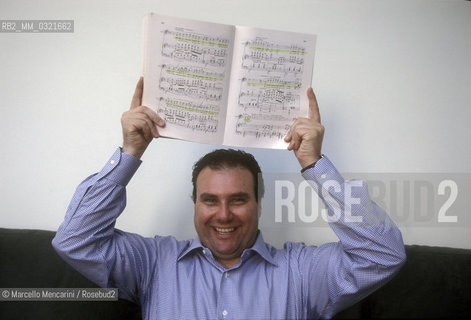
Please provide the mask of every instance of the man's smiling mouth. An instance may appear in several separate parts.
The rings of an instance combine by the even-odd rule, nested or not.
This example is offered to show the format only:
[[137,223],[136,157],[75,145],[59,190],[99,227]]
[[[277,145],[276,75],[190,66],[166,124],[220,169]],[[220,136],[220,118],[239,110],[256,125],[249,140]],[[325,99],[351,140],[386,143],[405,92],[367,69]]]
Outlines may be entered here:
[[225,234],[230,233],[234,231],[235,229],[234,227],[230,228],[220,228],[216,227],[214,228],[218,233]]

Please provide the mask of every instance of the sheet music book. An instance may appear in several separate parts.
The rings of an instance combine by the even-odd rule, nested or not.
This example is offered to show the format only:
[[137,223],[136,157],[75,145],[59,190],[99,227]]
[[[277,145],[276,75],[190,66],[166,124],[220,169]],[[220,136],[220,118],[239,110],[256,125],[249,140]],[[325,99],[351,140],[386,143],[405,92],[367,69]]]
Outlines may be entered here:
[[165,128],[158,130],[162,136],[197,142],[242,147],[277,148],[287,148],[283,139],[294,119],[299,116],[307,116],[309,111],[306,90],[311,84],[316,39],[315,35],[220,24],[170,17],[151,13],[144,18],[143,29],[143,65],[144,83],[143,104],[154,109],[166,122]]

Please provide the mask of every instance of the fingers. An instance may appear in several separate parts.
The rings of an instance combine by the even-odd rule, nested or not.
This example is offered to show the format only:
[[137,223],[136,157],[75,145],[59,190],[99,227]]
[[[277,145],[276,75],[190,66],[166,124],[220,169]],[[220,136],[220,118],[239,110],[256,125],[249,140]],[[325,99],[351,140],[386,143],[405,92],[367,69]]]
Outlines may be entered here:
[[292,124],[288,133],[285,138],[285,142],[289,142],[287,149],[291,151],[292,150],[297,150],[300,146],[303,141],[317,134],[315,133],[318,129],[318,125],[313,125],[309,119],[303,118],[298,118]]
[[146,122],[152,121],[154,124],[149,123],[149,128],[154,128],[156,124],[157,126],[164,127],[165,123],[163,119],[158,116],[158,114],[149,108],[141,105],[142,103],[143,86],[144,84],[143,77],[140,77],[135,89],[134,96],[133,94],[130,110],[136,112],[136,114],[142,114],[146,118]]
[[143,112],[129,112],[123,116],[126,122],[129,133],[135,132],[141,134],[146,141],[150,141],[153,137],[156,138],[158,137],[158,132],[155,125],[151,119]]
[[132,100],[130,109],[123,113],[121,120],[123,135],[123,142],[122,151],[140,158],[143,154],[148,146],[154,138],[159,138],[159,134],[158,127],[165,127],[165,121],[153,110],[145,106],[142,106],[143,84],[143,78],[141,77],[136,86]]
[[138,112],[140,112],[144,113],[147,117],[149,119],[156,125],[160,127],[164,127],[165,126],[165,122],[156,112],[149,108],[144,106],[140,106],[138,109]]
[[156,138],[159,137],[157,126],[164,127],[165,123],[163,119],[158,116],[159,115],[149,108],[144,106],[137,106],[124,113],[122,119],[123,127],[126,131],[131,132],[142,132],[142,133],[147,141],[152,137]]
[[307,93],[309,104],[309,108],[310,112],[309,115],[309,119],[311,119],[315,121],[316,122],[320,123],[321,121],[320,113],[316,97],[314,92],[312,88],[307,89]]
[[289,142],[287,149],[293,151],[299,162],[303,168],[310,164],[312,164],[320,158],[325,127],[321,123],[319,108],[315,95],[312,88],[308,88],[307,94],[309,105],[309,117],[298,117],[291,126],[285,138],[285,142]]
[[136,86],[134,94],[132,98],[131,107],[131,109],[135,108],[141,105],[142,103],[143,85],[143,77],[140,77],[140,78]]
[[154,111],[144,106],[137,106],[123,113],[121,120],[123,135],[123,142],[122,151],[135,156],[135,157],[140,158],[143,154],[148,146],[154,138],[158,138],[160,135],[157,126],[163,127],[165,123]]
[[322,126],[320,122],[320,114],[318,105],[316,97],[314,92],[312,88],[308,88],[307,93],[308,100],[309,106],[309,114],[308,119],[314,121],[306,121],[305,122],[306,118],[297,118],[291,126],[289,131],[284,140],[289,143],[288,150],[297,150],[300,145],[304,135],[310,131],[315,130],[323,130]]

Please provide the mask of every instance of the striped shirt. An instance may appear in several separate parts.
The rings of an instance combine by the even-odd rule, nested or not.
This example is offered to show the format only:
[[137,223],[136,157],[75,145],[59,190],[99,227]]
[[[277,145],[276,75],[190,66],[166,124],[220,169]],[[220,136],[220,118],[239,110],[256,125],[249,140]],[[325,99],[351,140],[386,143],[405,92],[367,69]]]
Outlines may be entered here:
[[[357,182],[351,187],[352,182],[344,180],[327,157],[321,158],[315,166],[303,172],[303,176],[318,193],[332,217],[330,225],[341,241],[317,246],[309,246],[302,243],[287,242],[282,249],[276,249],[264,241],[260,230],[254,246],[243,251],[240,261],[230,268],[226,268],[215,260],[210,250],[204,247],[198,238],[181,242],[172,237],[161,237],[147,238],[114,228],[115,221],[124,209],[126,202],[126,186],[142,162],[118,149],[100,172],[89,177],[80,184],[71,202],[65,217],[53,241],[53,245],[62,258],[88,278],[103,287],[118,287],[120,297],[139,303],[142,308],[143,319],[306,319],[331,318],[334,314],[360,300],[388,281],[400,268],[406,260],[403,242],[400,232],[385,212],[369,199],[366,184]],[[347,217],[361,217],[362,222],[350,222]],[[347,193],[356,200],[348,201]]]

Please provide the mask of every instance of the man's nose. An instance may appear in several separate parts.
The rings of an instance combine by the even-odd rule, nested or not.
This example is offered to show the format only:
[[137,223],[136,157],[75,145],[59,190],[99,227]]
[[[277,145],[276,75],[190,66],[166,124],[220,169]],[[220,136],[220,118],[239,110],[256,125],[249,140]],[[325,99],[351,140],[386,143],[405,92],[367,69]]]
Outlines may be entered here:
[[232,220],[232,213],[229,204],[226,202],[222,202],[217,212],[217,216],[216,217],[218,221],[219,222],[226,223]]

